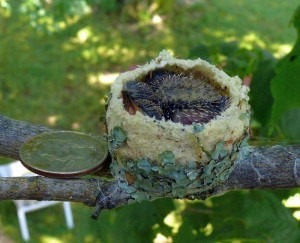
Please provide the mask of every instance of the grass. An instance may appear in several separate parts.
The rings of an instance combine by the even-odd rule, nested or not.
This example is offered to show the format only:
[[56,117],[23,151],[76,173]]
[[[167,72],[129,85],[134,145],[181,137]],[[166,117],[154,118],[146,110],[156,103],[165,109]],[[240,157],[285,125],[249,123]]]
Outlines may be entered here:
[[[255,46],[263,47],[278,56],[285,54],[292,46],[296,37],[296,31],[288,25],[293,12],[299,4],[298,0],[282,1],[278,0],[268,1],[255,0],[249,1],[242,0],[208,1],[203,0],[195,5],[178,5],[163,10],[155,5],[127,5],[121,11],[108,14],[100,11],[55,20],[46,15],[33,21],[31,15],[34,11],[21,14],[17,11],[18,1],[11,1],[13,7],[11,11],[0,9],[0,112],[8,117],[61,128],[97,134],[101,131],[99,119],[104,115],[105,97],[109,91],[109,85],[112,80],[104,81],[105,75],[122,72],[137,64],[142,64],[154,57],[163,49],[172,50],[176,56],[184,58],[193,56],[192,50],[202,43],[217,46],[224,42],[234,40],[250,50]],[[136,205],[107,212],[96,222],[90,220],[91,209],[79,204],[73,204],[76,228],[71,231],[67,230],[59,207],[29,214],[29,226],[33,242],[85,242],[113,242],[116,229],[112,226],[114,222],[122,228],[122,222],[115,222],[118,213],[130,217],[125,211],[141,210],[142,205]],[[0,206],[1,218],[0,224],[4,231],[17,242],[21,242],[14,206],[12,202],[2,202]],[[152,22],[154,16],[162,21]],[[134,239],[142,237],[136,232]],[[54,29],[55,23],[60,28]],[[51,25],[40,25],[46,22]],[[140,10],[134,15],[136,9]]]

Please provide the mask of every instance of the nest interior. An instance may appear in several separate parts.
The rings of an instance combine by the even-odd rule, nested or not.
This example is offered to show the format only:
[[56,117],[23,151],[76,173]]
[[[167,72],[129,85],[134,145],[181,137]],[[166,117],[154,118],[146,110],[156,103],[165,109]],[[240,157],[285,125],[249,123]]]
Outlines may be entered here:
[[137,111],[154,118],[158,120],[170,120],[176,123],[180,123],[184,125],[190,125],[194,123],[206,123],[215,118],[228,108],[230,101],[228,90],[217,85],[210,77],[199,71],[186,71],[180,70],[177,66],[176,71],[170,67],[167,68],[154,70],[138,80],[133,80],[125,83],[122,92],[123,101],[125,110],[131,115],[135,115]]

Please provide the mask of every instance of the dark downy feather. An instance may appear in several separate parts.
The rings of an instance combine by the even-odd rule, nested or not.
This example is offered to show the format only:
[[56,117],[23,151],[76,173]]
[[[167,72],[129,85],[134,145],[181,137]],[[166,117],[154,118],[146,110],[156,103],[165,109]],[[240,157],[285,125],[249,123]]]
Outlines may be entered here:
[[[194,123],[207,123],[227,109],[230,104],[230,98],[221,94],[215,88],[203,80],[200,80],[165,70],[156,70],[147,75],[144,82],[132,81],[127,82],[124,86],[123,95],[125,109],[129,111],[128,104],[132,106],[132,102],[139,107],[142,111],[144,113],[151,117],[154,117],[158,120],[171,120],[176,123],[181,123],[185,125],[190,125]],[[132,100],[129,103],[128,99]]]

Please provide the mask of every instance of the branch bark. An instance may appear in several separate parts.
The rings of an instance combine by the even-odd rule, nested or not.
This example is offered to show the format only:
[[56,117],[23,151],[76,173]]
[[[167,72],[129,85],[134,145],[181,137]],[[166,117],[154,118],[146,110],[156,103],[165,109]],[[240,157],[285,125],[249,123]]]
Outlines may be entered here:
[[[106,181],[100,178],[55,179],[43,177],[25,177],[21,178],[0,178],[0,200],[13,199],[24,199],[47,200],[82,202],[90,206],[98,207],[93,216],[96,218],[99,212],[103,209],[109,209],[127,204],[130,199],[130,195],[121,189],[116,180]],[[247,157],[242,160],[237,162],[227,181],[210,191],[194,195],[196,199],[202,199],[234,190],[251,189],[283,189],[300,187],[300,145],[281,146],[277,145],[268,147],[251,147],[252,151]],[[15,159],[19,159],[18,151],[21,145],[28,139],[40,133],[52,131],[53,129],[13,120],[0,115],[0,155]]]
[[0,156],[8,157],[14,159],[19,160],[19,150],[22,144],[27,140],[39,134],[47,132],[53,131],[53,129],[46,127],[32,124],[11,119],[8,118],[0,114]]

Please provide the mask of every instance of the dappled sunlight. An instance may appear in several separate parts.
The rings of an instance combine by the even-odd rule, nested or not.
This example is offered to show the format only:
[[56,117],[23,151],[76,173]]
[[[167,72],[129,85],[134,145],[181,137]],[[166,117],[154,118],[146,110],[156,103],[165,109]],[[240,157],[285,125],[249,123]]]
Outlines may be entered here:
[[[180,227],[185,228],[186,219],[190,217],[195,217],[195,219],[199,217],[199,221],[203,220],[208,214],[212,214],[214,212],[208,208],[212,206],[212,200],[208,199],[200,202],[196,200],[195,201],[183,200],[174,201],[175,207],[176,209],[170,212],[166,216],[163,221],[165,225],[169,226],[174,237],[182,233]],[[212,223],[208,222],[205,226],[197,227],[190,229],[190,233],[197,237],[201,235],[208,237],[212,235],[214,231],[214,227]],[[153,229],[159,228],[159,225],[153,225]],[[201,203],[204,207],[202,208]]]
[[162,24],[163,20],[161,16],[157,14],[155,14],[152,18],[152,24],[157,25],[158,25]]
[[[204,235],[208,237],[209,236],[213,233],[213,225],[210,223],[208,223],[205,227],[200,229],[200,232],[204,234]],[[195,233],[197,233],[196,231]]]
[[111,56],[120,55],[121,53],[123,54],[127,54],[128,51],[127,48],[123,48],[118,44],[114,44],[112,47],[108,48],[104,48],[102,52],[99,51],[99,54],[106,56]]
[[60,116],[58,115],[50,115],[52,116],[48,116],[47,119],[47,124],[51,126],[56,126],[58,121],[60,118]]
[[48,236],[45,235],[44,237],[44,235],[40,237],[40,242],[43,243],[63,243],[63,240],[59,239],[58,237]]
[[90,74],[88,78],[88,84],[93,87],[97,86],[106,85],[111,85],[114,81],[119,75],[119,73],[99,73],[101,74],[93,75],[95,74]]
[[295,193],[295,194],[284,200],[282,202],[285,207],[293,209],[299,209],[299,210],[295,210],[293,213],[293,217],[297,219],[299,221],[300,221],[300,193]]
[[163,17],[157,14],[153,15],[153,16],[151,20],[152,25],[158,30],[163,30],[164,27],[165,29],[164,21]]
[[292,50],[292,45],[288,44],[271,44],[271,48],[275,51],[273,52],[275,57],[277,58],[281,58],[287,54]]
[[9,1],[4,0],[0,0],[0,15],[6,18],[9,18],[11,15],[11,7],[8,2]]
[[111,85],[114,81],[119,75],[119,73],[109,73],[105,74],[101,74],[98,76],[98,80],[101,84],[106,85]]
[[260,33],[251,31],[248,33],[241,36],[239,36],[235,33],[230,30],[223,30],[206,28],[201,31],[207,36],[209,36],[216,39],[217,40],[223,40],[224,44],[226,42],[230,42],[235,41],[239,43],[239,48],[244,48],[251,51],[257,49],[258,47],[264,49],[271,51],[275,58],[282,58],[282,57],[290,52],[292,48],[292,44],[276,42],[280,40],[274,40],[274,42],[270,43],[269,42],[265,37],[265,36]]
[[258,47],[262,48],[266,48],[268,47],[262,37],[258,34],[254,32],[250,32],[240,37],[234,33],[230,30],[223,30],[213,29],[215,30],[209,29],[205,29],[204,32],[205,33],[210,36],[217,39],[223,39],[224,42],[230,42],[235,41],[239,42],[239,44],[240,48],[244,48],[250,50],[251,50]]
[[158,233],[153,241],[153,243],[172,243],[173,241],[171,237],[167,237],[162,234],[163,233]]
[[[21,13],[29,17],[29,21],[31,26],[39,30],[43,29],[45,31],[49,33],[56,33],[65,29],[76,21],[85,16],[91,13],[91,9],[89,5],[84,1],[78,1],[74,4],[70,3],[62,5],[61,3],[53,1],[36,1],[26,0],[28,1],[23,1],[15,8],[13,10]],[[60,11],[67,11],[68,13],[63,19],[59,18],[55,12],[56,9],[56,12],[60,6]],[[6,5],[10,6],[8,0]]]
[[49,33],[55,33],[61,31],[65,29],[69,26],[69,24],[67,20],[61,21],[55,21],[53,17],[46,14],[46,11],[41,11],[43,10],[39,11],[38,11],[36,16],[32,17],[34,16],[31,17],[30,25],[34,28],[40,28],[40,26],[43,26],[45,30]]
[[178,233],[178,231],[180,227],[182,224],[182,219],[181,215],[177,213],[174,211],[171,212],[165,217],[164,222],[166,225],[172,228],[172,233],[174,234]]
[[[163,49],[170,48],[175,49],[174,44],[175,40],[174,35],[165,21],[166,16],[153,12],[150,19],[150,23],[142,28],[138,23],[131,23],[122,22],[115,26],[111,26],[112,22],[107,16],[101,16],[101,25],[94,25],[93,19],[86,15],[79,17],[75,16],[69,21],[66,20],[66,26],[68,26],[62,33],[71,31],[73,36],[60,44],[64,51],[74,55],[76,53],[74,60],[74,65],[81,61],[84,66],[93,65],[98,65],[97,68],[101,70],[112,69],[118,71],[125,71],[122,67],[127,66],[139,60],[143,61],[155,56]],[[183,47],[188,48],[188,45],[183,45]],[[139,62],[135,64],[141,64]]]
[[75,121],[75,123],[74,121],[71,125],[71,128],[74,130],[79,130],[81,127],[80,123]]
[[240,41],[240,47],[243,48],[250,50],[251,50],[256,46],[257,48],[257,46],[261,48],[266,48],[266,44],[256,33],[252,32],[250,32],[250,33],[242,37]]
[[[130,49],[119,44],[116,43],[111,46],[105,46],[102,45],[97,48],[97,53],[103,58],[115,57],[114,58],[118,57],[120,58],[120,62],[126,60],[133,58],[134,58],[136,50]],[[124,58],[125,57],[127,58]]]
[[300,193],[297,193],[291,196],[287,199],[283,200],[282,202],[285,207],[292,208],[297,208],[299,207],[300,209]]
[[294,218],[298,220],[299,222],[300,220],[300,210],[296,210],[298,211],[293,212],[293,214],[292,214]]
[[83,44],[87,41],[90,36],[91,38],[92,32],[90,27],[86,27],[81,29],[77,32],[77,39],[76,39],[79,43]]
[[183,222],[182,216],[181,214],[186,208],[186,201],[184,200],[179,200],[175,202],[174,202],[176,206],[176,210],[170,212],[164,219],[164,224],[165,224],[171,228],[172,228],[172,233],[174,234],[178,233],[178,231]]

